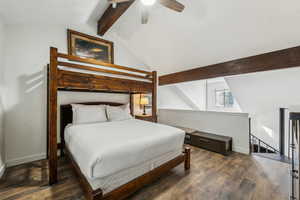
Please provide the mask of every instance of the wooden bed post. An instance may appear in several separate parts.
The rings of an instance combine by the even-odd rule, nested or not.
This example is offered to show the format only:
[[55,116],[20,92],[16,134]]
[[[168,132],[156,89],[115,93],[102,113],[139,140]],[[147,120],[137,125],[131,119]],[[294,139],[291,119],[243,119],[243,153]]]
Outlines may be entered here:
[[48,161],[49,157],[49,137],[50,139],[49,134],[49,109],[50,111],[49,107],[50,109],[49,104],[49,80],[50,66],[51,65],[47,64],[47,128],[46,126],[47,130],[47,139],[46,143],[48,144],[46,144],[47,146],[46,148],[47,152],[46,158]]
[[152,73],[153,80],[152,81],[153,85],[152,92],[152,115],[156,123],[157,121],[157,73],[158,72],[154,71]]
[[184,166],[185,170],[189,170],[190,168],[190,155],[191,151],[190,147],[185,147],[184,150],[185,155]]
[[58,62],[57,60],[58,52],[56,48],[51,47],[50,50],[50,62],[49,93],[49,97],[48,101],[49,107],[49,140],[48,138],[49,145],[48,143],[49,151],[49,184],[51,185],[57,183],[57,164],[58,160],[57,153],[57,79],[58,67],[57,69]]
[[130,93],[130,113],[133,117],[134,115],[134,94],[132,93]]

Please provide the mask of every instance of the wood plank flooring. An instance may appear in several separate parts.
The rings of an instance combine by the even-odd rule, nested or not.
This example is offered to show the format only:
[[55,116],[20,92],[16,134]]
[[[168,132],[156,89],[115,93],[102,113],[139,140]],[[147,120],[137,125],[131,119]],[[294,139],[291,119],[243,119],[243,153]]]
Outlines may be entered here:
[[[288,199],[288,164],[255,156],[250,156],[234,153],[227,157],[198,148],[192,147],[191,164],[191,172],[185,173],[183,165],[179,166],[165,175],[155,182],[145,187],[128,199],[132,200],[245,200],[275,200]],[[64,158],[59,161],[59,183],[51,187],[47,185],[47,161],[38,161],[27,164],[21,165],[7,169],[5,175],[0,181],[0,199],[3,200],[72,200],[84,200],[80,186],[69,164]]]

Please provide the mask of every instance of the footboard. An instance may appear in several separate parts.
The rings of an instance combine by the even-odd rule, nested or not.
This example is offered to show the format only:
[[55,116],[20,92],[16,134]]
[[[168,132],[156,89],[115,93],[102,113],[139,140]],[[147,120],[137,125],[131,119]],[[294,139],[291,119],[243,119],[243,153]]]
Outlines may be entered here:
[[152,182],[170,170],[182,163],[184,163],[185,170],[190,170],[190,152],[191,152],[189,147],[185,147],[184,152],[180,155],[171,160],[152,170],[143,175],[138,177],[114,190],[108,193],[103,195],[103,194],[101,189],[93,190],[91,186],[85,177],[81,172],[70,151],[66,147],[66,152],[70,160],[73,167],[77,174],[83,190],[87,200],[120,200],[124,199],[143,187],[144,186]]

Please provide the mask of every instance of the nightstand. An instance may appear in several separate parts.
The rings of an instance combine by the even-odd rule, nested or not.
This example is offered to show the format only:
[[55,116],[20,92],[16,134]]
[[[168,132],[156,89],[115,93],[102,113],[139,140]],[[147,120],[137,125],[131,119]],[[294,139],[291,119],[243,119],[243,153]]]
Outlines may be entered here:
[[152,122],[156,122],[156,118],[155,120],[153,116],[152,118],[152,115],[135,115],[135,118],[141,120],[149,121]]

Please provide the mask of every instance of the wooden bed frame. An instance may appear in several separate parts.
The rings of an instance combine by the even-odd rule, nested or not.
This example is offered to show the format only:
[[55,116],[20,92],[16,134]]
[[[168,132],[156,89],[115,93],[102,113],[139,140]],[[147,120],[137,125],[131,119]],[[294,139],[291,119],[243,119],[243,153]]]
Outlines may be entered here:
[[[61,143],[57,142],[58,135],[57,132],[57,95],[59,90],[63,91],[98,92],[125,93],[130,95],[130,107],[132,115],[133,113],[133,94],[152,93],[152,117],[157,120],[157,75],[156,71],[151,72],[97,61],[88,59],[81,58],[65,54],[59,53],[56,48],[50,47],[50,64],[48,68],[48,98],[47,102],[48,108],[48,148],[47,155],[49,162],[49,185],[57,183],[58,179],[57,169],[58,157],[57,151],[60,146],[62,156],[66,153],[70,159],[71,163],[77,174],[85,195],[88,200],[115,200],[124,199],[145,185],[151,182],[169,170],[184,162],[185,170],[190,170],[190,149],[186,147],[182,154],[156,168],[108,193],[104,195],[101,189],[93,190],[91,186],[81,171],[74,159],[70,151],[65,146],[64,134],[63,133],[65,126],[72,121],[72,112],[71,105],[62,105],[60,114],[61,118],[60,124],[61,126],[60,135]],[[91,102],[80,104],[95,105],[104,104],[114,106],[118,106],[123,104],[111,102]],[[85,72],[71,71],[59,68],[59,66],[80,70]],[[122,76],[123,78],[107,76],[101,75],[105,74]],[[80,64],[76,64],[70,61],[80,62]],[[64,61],[59,61],[59,59],[67,59]],[[118,69],[116,70],[106,69],[108,68]],[[102,74],[100,75],[94,73],[97,72]]]

